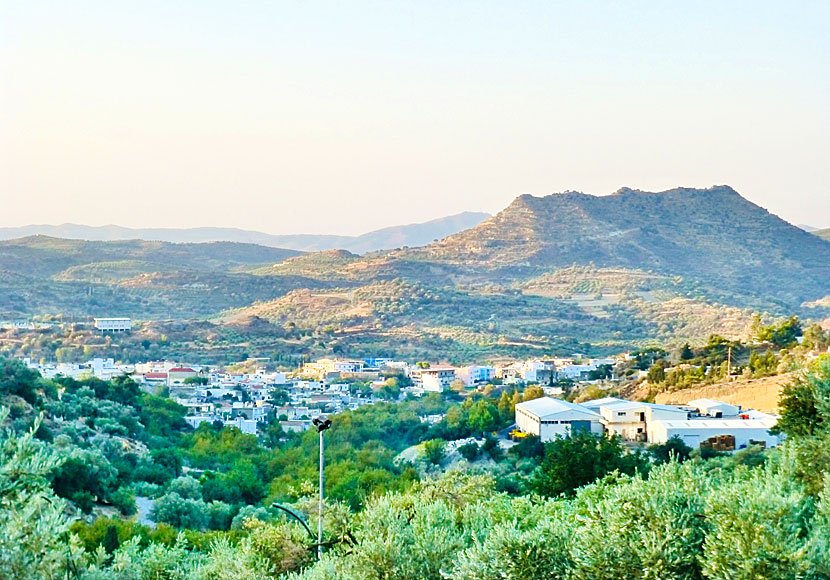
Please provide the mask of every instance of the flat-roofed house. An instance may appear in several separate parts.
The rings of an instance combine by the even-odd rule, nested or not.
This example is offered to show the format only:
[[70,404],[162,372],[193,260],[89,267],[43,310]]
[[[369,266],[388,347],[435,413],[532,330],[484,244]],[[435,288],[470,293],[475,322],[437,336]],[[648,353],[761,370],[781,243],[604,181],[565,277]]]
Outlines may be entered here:
[[609,434],[616,434],[627,440],[636,441],[652,441],[654,437],[654,426],[657,421],[668,420],[688,420],[689,410],[680,407],[633,401],[615,400],[599,405],[596,411],[600,413],[604,427]]
[[94,328],[102,332],[127,332],[131,330],[131,319],[127,317],[103,317],[99,318],[94,318]]

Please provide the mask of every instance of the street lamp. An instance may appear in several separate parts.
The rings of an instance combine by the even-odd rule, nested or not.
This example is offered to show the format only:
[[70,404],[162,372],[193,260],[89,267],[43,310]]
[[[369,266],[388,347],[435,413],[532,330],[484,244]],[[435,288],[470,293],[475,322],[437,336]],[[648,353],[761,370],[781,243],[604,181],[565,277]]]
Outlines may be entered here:
[[323,513],[324,491],[324,441],[323,432],[331,427],[331,420],[323,416],[319,416],[312,419],[312,424],[317,428],[319,435],[319,493],[318,526],[318,541],[317,552],[318,560],[322,558],[323,535]]

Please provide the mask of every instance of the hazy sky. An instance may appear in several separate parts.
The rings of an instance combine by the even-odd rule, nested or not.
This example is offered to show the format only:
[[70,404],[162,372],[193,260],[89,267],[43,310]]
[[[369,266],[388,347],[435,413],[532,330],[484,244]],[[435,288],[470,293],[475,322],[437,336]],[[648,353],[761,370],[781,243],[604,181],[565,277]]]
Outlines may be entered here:
[[235,226],[277,233],[315,232],[353,234],[388,225],[420,221],[467,210],[498,211],[519,194],[575,190],[605,195],[623,186],[655,191],[678,186],[732,185],[747,198],[793,222],[830,227],[830,2],[733,1],[691,2],[483,2],[313,2],[169,0],[55,2],[0,0],[0,225],[72,222],[140,227]]

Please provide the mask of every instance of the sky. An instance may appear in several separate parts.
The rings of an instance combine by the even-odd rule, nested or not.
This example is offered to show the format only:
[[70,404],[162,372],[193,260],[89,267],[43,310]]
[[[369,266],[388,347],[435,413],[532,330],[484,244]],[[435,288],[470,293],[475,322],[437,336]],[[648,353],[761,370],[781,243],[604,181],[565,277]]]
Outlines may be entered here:
[[56,2],[0,0],[0,226],[66,222],[137,227],[226,226],[280,233],[356,234],[391,225],[423,221],[468,210],[496,213],[521,193],[540,195],[569,190],[605,195],[625,186],[648,191],[727,184],[752,201],[794,223],[830,227],[830,9],[830,2],[708,1],[691,2],[585,1],[325,2],[141,0]]

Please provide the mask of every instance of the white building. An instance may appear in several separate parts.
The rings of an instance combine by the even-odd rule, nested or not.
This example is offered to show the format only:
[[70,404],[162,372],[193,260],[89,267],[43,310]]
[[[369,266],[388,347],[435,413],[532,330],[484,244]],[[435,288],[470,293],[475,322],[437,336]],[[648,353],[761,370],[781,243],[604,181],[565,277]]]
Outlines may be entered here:
[[224,423],[225,426],[235,427],[239,429],[242,433],[252,435],[257,435],[257,421],[253,420],[245,419],[240,417],[232,420],[226,421]]
[[422,388],[424,391],[437,392],[442,392],[450,387],[451,383],[456,379],[456,369],[452,367],[432,367],[424,369],[418,368],[411,370],[411,376],[414,386]]
[[650,442],[654,437],[653,428],[658,421],[667,420],[686,420],[689,416],[689,410],[680,407],[642,402],[630,401],[610,397],[603,399],[585,402],[583,406],[599,413],[606,432],[618,435],[624,439],[633,441]]
[[692,419],[684,421],[657,421],[654,427],[653,443],[664,443],[675,436],[680,437],[688,447],[696,448],[710,443],[722,436],[733,436],[735,441],[735,449],[742,449],[754,443],[761,443],[767,447],[774,447],[780,443],[780,438],[768,432],[772,426],[768,420],[758,419]]
[[690,447],[710,446],[722,450],[742,449],[756,442],[770,448],[779,445],[781,438],[768,432],[778,423],[776,416],[752,410],[741,412],[739,407],[712,400],[698,400],[686,406],[663,405],[625,400],[609,397],[577,404],[546,397],[516,405],[516,424],[522,432],[540,436],[545,442],[559,435],[567,436],[574,428],[589,429],[595,433],[607,432],[628,440],[661,444],[677,435]]
[[212,423],[218,418],[213,415],[194,415],[192,416],[185,416],[184,419],[189,425],[195,429],[199,427],[203,423]]
[[520,369],[520,377],[526,382],[550,382],[555,377],[556,371],[556,366],[553,361],[529,360],[522,363]]
[[710,399],[697,399],[688,403],[688,405],[695,408],[702,415],[715,418],[734,417],[740,413],[741,407]]
[[578,430],[586,430],[596,434],[604,433],[600,414],[578,404],[546,397],[533,400],[517,404],[515,409],[517,427],[522,431],[529,434],[539,436],[542,441],[551,441],[558,435],[567,436]]
[[112,317],[108,318],[94,318],[94,328],[103,332],[126,332],[131,330],[131,319],[126,317]]
[[462,367],[455,370],[455,376],[464,382],[466,387],[473,387],[489,383],[495,376],[495,368],[491,366],[486,366],[470,365],[472,366]]

